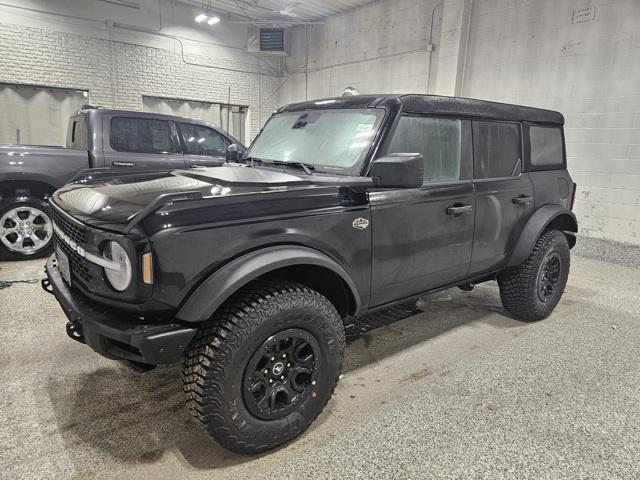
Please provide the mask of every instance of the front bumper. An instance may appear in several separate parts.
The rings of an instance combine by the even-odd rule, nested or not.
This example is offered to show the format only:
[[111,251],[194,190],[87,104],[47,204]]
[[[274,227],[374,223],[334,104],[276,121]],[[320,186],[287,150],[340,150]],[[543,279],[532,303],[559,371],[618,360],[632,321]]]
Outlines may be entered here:
[[125,360],[150,365],[170,364],[178,362],[189,343],[196,333],[196,329],[186,327],[178,323],[145,323],[138,317],[109,308],[89,300],[81,294],[69,288],[61,277],[56,258],[53,254],[48,260],[46,266],[47,278],[42,280],[42,286],[45,291],[54,295],[68,318],[67,333],[72,339],[86,344],[98,353],[108,358]]

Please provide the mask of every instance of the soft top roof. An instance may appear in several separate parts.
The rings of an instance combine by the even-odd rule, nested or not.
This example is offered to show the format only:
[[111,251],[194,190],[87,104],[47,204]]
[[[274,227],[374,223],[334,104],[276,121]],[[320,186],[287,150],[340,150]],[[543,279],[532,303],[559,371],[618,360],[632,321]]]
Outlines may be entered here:
[[329,98],[293,104],[282,107],[278,112],[291,112],[309,110],[345,108],[371,108],[394,104],[401,105],[404,112],[432,114],[455,115],[511,121],[525,121],[564,125],[564,118],[562,114],[555,111],[524,106],[467,98],[430,95],[408,94],[404,95],[364,95]]

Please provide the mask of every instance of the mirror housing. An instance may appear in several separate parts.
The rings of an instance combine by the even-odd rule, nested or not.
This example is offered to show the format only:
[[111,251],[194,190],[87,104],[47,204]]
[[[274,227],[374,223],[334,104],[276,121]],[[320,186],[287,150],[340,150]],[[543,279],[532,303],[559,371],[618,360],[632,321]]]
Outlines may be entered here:
[[397,153],[377,159],[372,163],[371,176],[376,187],[387,188],[417,188],[422,187],[424,176],[424,158],[422,154],[412,153]]
[[228,146],[226,153],[226,162],[237,163],[239,162],[242,152],[242,151],[239,145],[235,144],[232,144]]

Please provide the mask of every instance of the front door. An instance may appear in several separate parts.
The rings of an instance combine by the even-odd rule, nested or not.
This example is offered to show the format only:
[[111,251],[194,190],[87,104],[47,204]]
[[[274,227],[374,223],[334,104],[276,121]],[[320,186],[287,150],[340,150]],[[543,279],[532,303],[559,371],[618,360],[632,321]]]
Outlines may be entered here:
[[474,163],[474,181],[476,193],[476,228],[473,249],[471,272],[478,273],[503,267],[507,259],[507,253],[511,251],[534,207],[532,185],[527,174],[522,173],[522,154],[521,127],[519,123],[487,121],[473,121]]
[[459,119],[403,115],[386,153],[421,153],[425,159],[425,175],[423,188],[413,189],[371,191],[370,196],[372,227],[372,308],[452,283],[467,276],[471,259],[474,227],[475,196],[471,179],[472,162],[470,122]]
[[178,129],[183,146],[186,168],[211,167],[221,166],[226,160],[227,147],[231,144],[226,136],[214,129],[207,126],[187,123],[178,123]]
[[103,139],[103,146],[105,161],[105,167],[118,171],[124,172],[146,170],[164,170],[183,169],[185,165],[183,156],[180,150],[175,127],[172,122],[168,120],[139,117],[118,114],[113,116],[107,115],[104,119],[103,130],[108,133],[108,138]]

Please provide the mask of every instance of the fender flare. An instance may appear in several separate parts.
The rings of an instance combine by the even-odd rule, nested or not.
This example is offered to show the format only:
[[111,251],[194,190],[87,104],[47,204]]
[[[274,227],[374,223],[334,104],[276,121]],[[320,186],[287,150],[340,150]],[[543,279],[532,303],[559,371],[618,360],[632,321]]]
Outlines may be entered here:
[[[567,232],[577,233],[578,229],[577,221],[575,215],[570,211],[563,207],[556,205],[544,205],[536,210],[529,219],[525,225],[508,261],[508,267],[516,266],[524,262],[533,250],[536,241],[548,226],[555,221],[560,221],[559,230],[563,231],[568,236]],[[570,243],[570,248],[575,244],[575,237]]]
[[360,296],[355,284],[346,271],[336,262],[326,255],[318,251],[307,247],[291,245],[269,247],[254,251],[237,258],[216,271],[203,281],[191,294],[176,315],[176,319],[191,323],[207,321],[221,305],[238,290],[252,281],[263,275],[284,267],[300,265],[311,265],[323,267],[337,274],[345,283],[353,296],[355,303],[355,311],[359,310],[361,303]]

